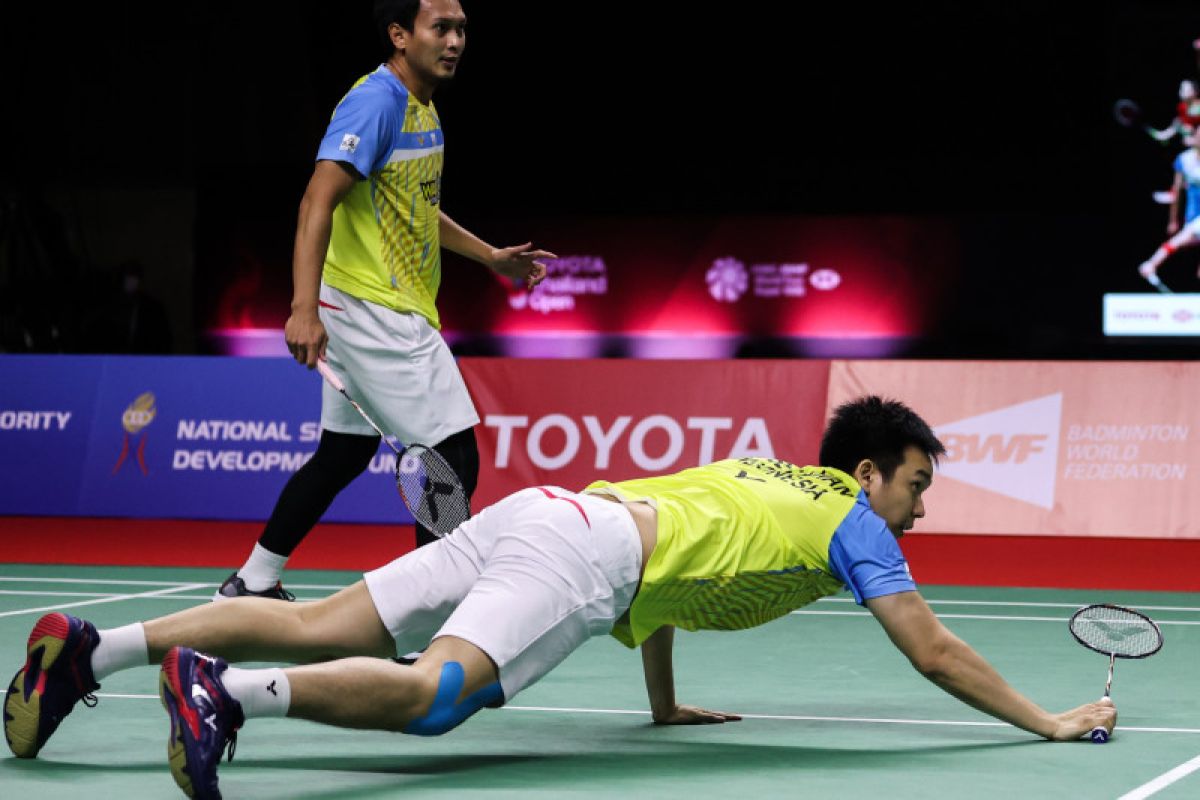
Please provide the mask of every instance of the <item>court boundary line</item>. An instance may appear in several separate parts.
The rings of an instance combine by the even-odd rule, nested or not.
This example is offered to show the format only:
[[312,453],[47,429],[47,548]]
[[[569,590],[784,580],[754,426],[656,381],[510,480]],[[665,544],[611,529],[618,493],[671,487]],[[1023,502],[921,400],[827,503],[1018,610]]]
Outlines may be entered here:
[[[944,720],[928,720],[897,718],[832,717],[809,715],[775,715],[746,713],[738,715],[746,719],[757,719],[771,721],[801,721],[843,723],[861,723],[930,726],[986,727],[1020,729],[1007,723],[996,721]],[[650,710],[568,707],[504,705],[498,710],[551,713],[570,713],[651,716]],[[1121,726],[1117,732],[1192,734],[1200,734],[1200,728],[1180,728],[1133,726],[1127,727]],[[159,700],[158,694],[129,694],[96,692],[96,698]],[[1200,768],[1200,757],[1196,758],[1198,768]]]
[[69,603],[0,612],[0,618],[40,612],[50,612],[70,608],[125,601],[126,600],[153,597],[197,589],[211,585],[207,583],[185,583],[161,589],[138,593],[129,593]]
[[1143,800],[1172,785],[1193,772],[1200,769],[1200,756],[1196,756],[1190,760],[1164,773],[1119,797],[1118,800]]

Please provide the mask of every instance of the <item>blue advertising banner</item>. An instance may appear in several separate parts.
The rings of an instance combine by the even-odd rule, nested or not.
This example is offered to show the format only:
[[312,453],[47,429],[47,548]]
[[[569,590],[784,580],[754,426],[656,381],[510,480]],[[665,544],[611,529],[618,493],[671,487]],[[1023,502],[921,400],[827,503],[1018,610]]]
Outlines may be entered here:
[[79,513],[79,496],[103,359],[74,356],[43,357],[11,355],[0,358],[0,479],[0,513],[38,515],[74,515]]
[[[216,357],[119,357],[5,356],[0,361],[5,377],[0,393],[0,481],[0,514],[247,520],[266,520],[287,479],[311,457],[320,435],[320,377],[287,359],[247,359]],[[322,519],[334,522],[411,523],[411,518],[393,486],[394,454],[383,444],[368,469],[340,495]]]

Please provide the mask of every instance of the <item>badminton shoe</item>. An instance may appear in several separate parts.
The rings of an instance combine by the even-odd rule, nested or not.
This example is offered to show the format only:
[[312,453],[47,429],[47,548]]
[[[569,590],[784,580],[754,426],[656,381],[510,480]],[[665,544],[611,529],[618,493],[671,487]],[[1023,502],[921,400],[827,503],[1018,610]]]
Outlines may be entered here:
[[295,601],[294,594],[284,589],[280,581],[272,587],[262,591],[253,591],[248,589],[242,579],[235,571],[220,587],[214,595],[214,600],[219,600],[237,597],[261,597],[289,601]]
[[93,692],[100,688],[93,675],[90,659],[100,640],[97,630],[91,623],[63,613],[49,613],[40,618],[30,634],[27,646],[27,660],[11,682],[5,699],[3,713],[5,737],[13,753],[20,758],[34,758],[79,700],[91,708],[96,702]]
[[225,689],[220,676],[228,667],[223,659],[208,656],[188,648],[178,646],[171,649],[164,658],[160,676],[160,697],[170,719],[170,728],[167,748],[169,765],[175,782],[191,798],[220,800],[221,795],[218,786],[217,767],[227,747],[230,761],[234,755],[237,731],[245,721],[241,706]]

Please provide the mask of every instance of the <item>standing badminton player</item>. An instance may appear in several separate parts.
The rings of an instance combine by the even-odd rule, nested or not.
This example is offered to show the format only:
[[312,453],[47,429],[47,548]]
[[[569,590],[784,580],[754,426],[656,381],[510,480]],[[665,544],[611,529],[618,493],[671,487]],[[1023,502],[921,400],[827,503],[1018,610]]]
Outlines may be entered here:
[[[499,275],[535,286],[546,274],[540,259],[554,254],[525,245],[495,249],[458,225],[440,209],[444,138],[432,95],[437,87],[454,77],[466,45],[466,18],[458,0],[396,0],[375,3],[375,22],[391,53],[384,64],[358,81],[338,104],[318,150],[316,165],[300,206],[294,249],[292,310],[284,331],[292,357],[311,369],[324,357],[377,422],[402,442],[430,445],[453,467],[469,497],[477,482],[479,459],[473,427],[480,421],[450,351],[440,334],[436,298],[441,278],[441,246],[485,265]],[[247,562],[218,589],[217,599],[245,595],[291,599],[279,580],[287,559],[338,494],[366,468],[380,445],[378,435],[337,392],[325,386],[322,398],[322,434],[314,456],[289,480]],[[417,525],[417,544],[433,540],[431,532]]]
[[[682,704],[676,698],[672,656],[674,629],[736,630],[758,626],[846,588],[870,611],[894,645],[935,685],[975,708],[1049,740],[1077,740],[1099,727],[1108,735],[1116,724],[1116,709],[1108,698],[1060,713],[1046,711],[1012,687],[978,653],[941,624],[915,586],[897,541],[925,512],[923,495],[933,480],[933,462],[945,449],[928,425],[906,405],[871,396],[839,405],[822,436],[818,468],[762,458],[727,460],[664,476],[619,482],[595,481],[581,493],[549,486],[524,489],[487,508],[442,539],[406,554],[329,598],[301,605],[248,597],[207,604],[146,622],[99,630],[90,622],[58,612],[43,616],[27,639],[27,661],[11,682],[3,711],[8,745],[19,757],[35,758],[67,714],[113,672],[162,660],[160,696],[169,717],[168,757],[175,782],[193,798],[219,797],[217,768],[227,744],[249,718],[289,716],[345,727],[437,736],[452,730],[482,708],[502,705],[545,675],[592,636],[610,634],[628,647],[640,646],[650,709],[655,723],[677,725],[733,722],[739,715]],[[307,663],[293,668],[242,669],[225,660]],[[386,657],[429,645],[411,667],[390,662]],[[764,667],[745,652],[736,656],[747,676]],[[797,651],[792,669],[807,669],[820,655]]]
[[[1168,238],[1138,269],[1143,278],[1161,291],[1169,292],[1157,273],[1162,263],[1177,250],[1200,243],[1200,130],[1193,133],[1186,142],[1191,146],[1175,159],[1174,199],[1171,204],[1167,230]],[[1180,197],[1185,198],[1183,212],[1183,225],[1179,223]]]

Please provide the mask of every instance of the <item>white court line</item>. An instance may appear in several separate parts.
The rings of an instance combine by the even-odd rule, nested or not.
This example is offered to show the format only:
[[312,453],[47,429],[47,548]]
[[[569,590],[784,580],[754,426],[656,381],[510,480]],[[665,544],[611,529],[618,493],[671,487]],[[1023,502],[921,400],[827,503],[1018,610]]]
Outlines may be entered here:
[[[747,719],[849,723],[940,726],[983,727],[1014,728],[1007,723],[986,721],[925,720],[918,719],[837,717],[789,715],[740,714]],[[646,710],[504,705],[500,710],[551,713],[572,713],[649,716],[651,712]],[[1118,732],[1200,734],[1200,729],[1187,728],[1133,727],[1119,726]],[[158,700],[159,696],[155,694],[118,694],[96,693],[97,698],[105,698]]]
[[1121,796],[1117,800],[1142,800],[1173,784],[1196,770],[1200,769],[1200,755],[1169,771]]
[[[1010,621],[1024,621],[1066,623],[1070,619],[1055,617],[985,615],[953,614],[938,613],[937,618],[943,619],[989,620]],[[796,610],[788,613],[792,615],[813,615],[836,616],[871,617],[871,612],[803,610]],[[1200,621],[1164,620],[1155,620],[1156,624],[1161,626],[1168,625],[1200,625]]]
[[[1006,606],[1016,607],[1069,608],[1075,610],[1089,604],[1086,603],[1032,602],[1008,601],[957,600],[944,600],[925,598],[930,605]],[[1200,607],[1136,605],[1137,609],[1149,611],[1167,611],[1200,612]],[[850,597],[826,597],[817,601],[823,603],[855,603],[854,599]]]
[[0,618],[24,614],[59,610],[63,609],[137,599],[198,589],[208,585],[203,583],[188,583],[171,587],[139,593],[117,595],[70,603],[0,612]]
[[[0,582],[53,583],[64,583],[106,585],[157,586],[179,586],[180,581],[153,581],[137,580],[103,579],[65,578],[47,578],[0,576]],[[300,589],[325,590],[335,591],[343,589],[352,584],[338,585],[296,584],[288,583],[289,588]],[[217,585],[216,580],[212,585]]]

